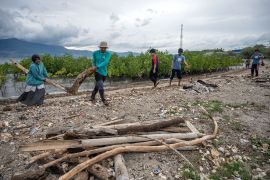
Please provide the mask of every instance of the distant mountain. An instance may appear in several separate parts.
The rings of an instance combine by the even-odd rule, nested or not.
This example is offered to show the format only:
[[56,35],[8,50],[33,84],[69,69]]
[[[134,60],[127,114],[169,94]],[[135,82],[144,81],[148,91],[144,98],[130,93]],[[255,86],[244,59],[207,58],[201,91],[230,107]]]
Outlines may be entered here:
[[[92,55],[92,51],[82,50],[71,50],[66,48],[62,46],[53,45],[49,45],[37,43],[29,42],[22,40],[20,40],[15,38],[11,38],[9,39],[0,39],[0,59],[17,58],[22,58],[31,56],[33,54],[44,54],[57,55],[55,56],[66,54],[70,54],[76,57],[80,56],[84,56],[91,57]],[[120,56],[126,56],[133,52],[119,52],[121,53],[115,52]],[[138,53],[133,53],[134,55],[138,55]]]

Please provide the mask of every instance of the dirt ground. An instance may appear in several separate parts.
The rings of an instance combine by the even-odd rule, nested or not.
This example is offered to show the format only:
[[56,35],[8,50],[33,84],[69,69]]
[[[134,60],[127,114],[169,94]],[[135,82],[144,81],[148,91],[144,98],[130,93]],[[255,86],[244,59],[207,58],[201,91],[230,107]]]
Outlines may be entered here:
[[[239,160],[245,164],[254,178],[267,179],[270,167],[270,153],[269,149],[270,135],[270,82],[259,82],[249,77],[250,70],[248,69],[213,74],[207,77],[205,75],[193,77],[193,81],[197,79],[202,79],[207,82],[219,85],[213,92],[198,93],[194,91],[183,90],[182,85],[189,84],[190,77],[185,77],[179,88],[175,79],[173,86],[168,87],[168,81],[161,81],[160,85],[154,90],[148,85],[144,87],[140,86],[109,91],[106,91],[110,104],[107,108],[100,102],[94,105],[89,100],[89,94],[46,99],[44,105],[37,107],[26,107],[20,104],[0,105],[1,132],[0,153],[0,179],[10,179],[14,173],[25,169],[31,154],[18,151],[19,145],[44,139],[46,131],[52,127],[90,127],[94,125],[109,121],[114,118],[122,116],[130,122],[141,122],[158,119],[164,119],[173,116],[180,116],[191,121],[200,132],[208,134],[212,132],[210,120],[202,114],[198,105],[202,105],[218,119],[219,133],[217,139],[206,143],[219,150],[220,165],[215,164],[208,156],[211,149],[210,146],[201,146],[199,150],[182,152],[195,166],[201,177],[217,172],[223,161],[232,161]],[[124,155],[130,178],[135,179],[188,179],[182,172],[186,170],[184,160],[172,151],[157,153],[129,153]],[[266,66],[261,67],[259,77],[270,78],[270,62],[266,60]],[[232,179],[241,178],[241,174],[234,174]],[[161,170],[158,175],[153,174],[154,169]],[[79,115],[73,118],[67,118],[73,115]]]

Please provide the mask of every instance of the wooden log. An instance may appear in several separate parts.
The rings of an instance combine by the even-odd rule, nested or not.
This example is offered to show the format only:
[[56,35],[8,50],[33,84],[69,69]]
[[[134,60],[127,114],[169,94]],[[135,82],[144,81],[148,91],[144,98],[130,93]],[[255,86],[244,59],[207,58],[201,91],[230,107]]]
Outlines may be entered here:
[[77,76],[73,84],[70,88],[67,88],[67,92],[74,95],[78,93],[78,90],[83,81],[90,75],[94,73],[95,72],[91,69],[93,68],[88,68],[86,69]]
[[186,127],[167,127],[160,129],[163,131],[177,133],[182,133],[191,132],[189,131],[191,130]]
[[101,180],[108,180],[110,176],[108,173],[108,169],[103,166],[99,164],[94,164],[94,165],[87,168],[87,170],[88,172],[96,177]]
[[114,156],[114,164],[115,172],[116,180],[129,180],[129,177],[127,169],[125,163],[124,159],[122,155],[123,154],[118,154]]
[[125,143],[129,143],[140,142],[149,141],[149,139],[147,138],[162,139],[176,138],[179,139],[192,139],[196,138],[201,137],[201,134],[193,133],[171,133],[167,134],[155,134],[145,135],[141,135],[141,137],[130,136],[120,137],[107,138],[91,139],[85,139],[81,140],[81,143],[82,147],[91,147],[102,146],[120,144]]
[[[155,152],[167,150],[169,149],[167,146],[163,145],[161,146],[128,146],[116,148],[96,156],[95,157],[84,162],[80,164],[75,167],[70,171],[59,178],[59,180],[66,180],[70,179],[79,172],[92,165],[109,157],[113,156],[117,154],[128,152]],[[214,130],[212,134],[203,136],[203,137],[188,141],[185,141],[177,143],[170,145],[172,148],[176,148],[186,146],[192,146],[198,144],[207,140],[213,139],[217,136],[218,128],[217,122],[211,116],[204,108],[202,108],[205,113],[206,114],[210,117],[214,124]]]
[[74,177],[74,180],[88,180],[89,179],[89,175],[87,171],[83,171],[79,173],[78,172],[77,176]]
[[[92,150],[87,150],[82,152],[70,154],[64,156],[60,158],[43,165],[42,167],[45,168],[45,169],[54,165],[68,159],[81,157],[85,157],[96,154],[105,152],[111,150],[115,148],[127,146],[133,145],[131,146],[145,146],[160,145],[160,143],[156,141],[148,141],[146,142],[142,142],[131,144],[125,144],[108,146],[99,148]],[[179,142],[181,141],[182,143],[182,140],[181,140],[173,138],[171,139],[166,139],[165,142],[170,144],[171,143]],[[181,147],[177,149],[179,150],[186,150],[195,149],[197,148],[193,146],[191,147]]]
[[39,160],[47,157],[53,154],[57,153],[61,154],[65,152],[67,150],[58,149],[60,150],[54,150],[47,152],[45,152],[41,154],[35,156],[30,159],[29,164],[31,164]]
[[[60,84],[55,82],[55,81],[48,79],[47,79],[45,83],[49,84],[62,90],[66,92],[67,92],[67,90],[64,86]],[[18,63],[14,60],[11,60],[12,63],[17,67],[23,71],[23,73],[27,74],[27,73],[30,71]]]
[[149,124],[144,124],[136,125],[120,129],[116,129],[118,130],[118,134],[126,134],[132,132],[146,132],[160,130],[160,129],[174,125],[176,125],[180,123],[184,123],[185,122],[184,119],[180,118],[181,117],[177,117],[168,120],[164,120],[157,122]]
[[43,140],[45,141],[40,141],[33,143],[25,145],[19,147],[19,150],[24,151],[35,151],[46,150],[50,150],[65,149],[74,147],[78,147],[82,144],[78,141],[72,140]]

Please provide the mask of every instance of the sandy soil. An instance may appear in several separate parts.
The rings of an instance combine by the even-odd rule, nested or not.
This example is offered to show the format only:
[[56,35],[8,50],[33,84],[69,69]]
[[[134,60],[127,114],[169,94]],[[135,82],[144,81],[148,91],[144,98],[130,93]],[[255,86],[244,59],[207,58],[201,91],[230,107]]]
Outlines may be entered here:
[[[209,77],[201,76],[194,77],[193,80],[200,78],[210,83],[214,83],[219,86],[214,92],[204,93],[198,93],[191,91],[186,91],[181,87],[176,86],[176,80],[172,86],[168,88],[168,82],[162,81],[156,89],[152,89],[150,85],[114,90],[107,92],[107,96],[111,105],[107,107],[100,102],[95,105],[91,104],[88,94],[73,96],[46,99],[44,105],[37,107],[28,108],[20,104],[11,104],[5,109],[7,105],[0,105],[0,109],[6,110],[0,112],[0,117],[2,125],[0,129],[1,134],[0,151],[0,179],[10,179],[13,173],[18,171],[23,170],[27,167],[27,160],[31,157],[30,153],[23,153],[18,151],[19,145],[43,139],[47,130],[52,127],[76,127],[80,126],[89,127],[96,124],[109,121],[115,117],[119,117],[123,115],[130,122],[141,122],[156,119],[163,119],[172,116],[181,116],[191,121],[201,133],[211,133],[211,121],[203,116],[197,104],[205,105],[210,111],[213,104],[213,115],[218,118],[218,123],[220,127],[217,140],[206,142],[213,145],[221,151],[229,152],[226,158],[245,157],[244,160],[248,165],[256,167],[252,171],[253,176],[258,174],[258,168],[264,171],[268,170],[270,166],[269,156],[265,155],[260,146],[254,146],[254,142],[250,140],[255,138],[259,141],[267,141],[270,137],[270,96],[270,86],[269,82],[259,83],[249,77],[250,70],[243,70],[215,74]],[[182,179],[180,173],[182,171],[184,162],[180,157],[173,152],[162,152],[160,153],[132,153],[124,155],[130,178],[139,179]],[[201,147],[200,151],[182,152],[203,174],[209,174],[216,166],[209,160],[202,157],[209,152],[209,147]],[[260,77],[270,77],[269,61],[266,61],[267,65],[260,69]],[[158,167],[162,173],[155,175],[151,172]],[[189,78],[187,77],[182,84],[189,84]],[[77,117],[65,119],[72,115],[78,115]],[[215,110],[215,102],[219,109]],[[235,147],[236,151],[230,150]],[[26,125],[28,127],[19,128]]]

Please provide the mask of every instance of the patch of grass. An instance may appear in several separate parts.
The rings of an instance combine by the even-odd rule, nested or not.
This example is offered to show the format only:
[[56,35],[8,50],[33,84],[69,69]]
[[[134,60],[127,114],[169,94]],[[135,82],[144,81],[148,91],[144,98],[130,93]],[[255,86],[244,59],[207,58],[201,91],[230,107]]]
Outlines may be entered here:
[[212,141],[213,145],[215,148],[219,148],[220,146],[224,144],[224,140],[221,138],[217,138],[219,139],[215,139]]
[[223,115],[222,118],[231,125],[231,128],[236,131],[240,131],[241,133],[242,129],[242,126],[240,122],[236,120],[230,119],[232,118],[228,115]]
[[270,158],[270,140],[268,139],[264,140],[259,138],[256,136],[252,136],[250,140],[251,140],[251,144],[256,146],[256,147],[260,148],[264,145],[262,144],[267,144],[269,145],[265,153],[265,156],[266,154],[267,158]]
[[243,180],[251,180],[252,178],[251,170],[243,163],[238,161],[234,161],[232,162],[223,164],[220,168],[218,168],[216,172],[211,175],[210,174],[210,179],[214,180],[218,180],[226,178],[232,178],[236,176],[241,178]]
[[206,109],[211,115],[217,112],[218,113],[222,113],[223,111],[223,106],[224,106],[222,102],[217,100],[214,100],[210,101],[197,101],[192,104],[195,105],[200,105],[206,108]]
[[198,173],[196,173],[192,167],[187,166],[185,167],[184,168],[184,169],[182,173],[182,177],[186,180],[189,179],[196,180],[200,180],[200,175],[199,177]]
[[226,105],[232,108],[243,108],[248,106],[251,104],[248,102],[244,102],[246,103],[237,103],[231,104],[233,103],[227,104]]
[[238,121],[233,120],[232,122],[231,120],[231,125],[233,130],[241,132],[242,130],[242,126],[240,122]]

